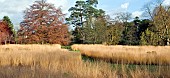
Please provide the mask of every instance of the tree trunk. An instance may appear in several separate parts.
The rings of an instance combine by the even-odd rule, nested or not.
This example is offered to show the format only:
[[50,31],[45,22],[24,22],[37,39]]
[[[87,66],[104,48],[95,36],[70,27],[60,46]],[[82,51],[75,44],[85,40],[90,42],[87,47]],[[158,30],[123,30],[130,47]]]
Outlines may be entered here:
[[167,38],[167,45],[168,47],[170,43],[169,42],[169,38]]
[[166,24],[166,36],[167,42],[166,40],[167,43],[166,44],[168,47],[170,43],[169,42],[169,36],[168,38],[169,34],[168,26]]

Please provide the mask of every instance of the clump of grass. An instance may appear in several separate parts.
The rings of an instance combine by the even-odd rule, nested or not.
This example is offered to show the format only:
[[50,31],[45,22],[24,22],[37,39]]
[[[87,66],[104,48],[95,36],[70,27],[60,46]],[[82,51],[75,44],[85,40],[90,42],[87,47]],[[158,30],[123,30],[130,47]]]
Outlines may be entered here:
[[61,46],[62,50],[63,49],[73,50],[71,48],[71,46]]

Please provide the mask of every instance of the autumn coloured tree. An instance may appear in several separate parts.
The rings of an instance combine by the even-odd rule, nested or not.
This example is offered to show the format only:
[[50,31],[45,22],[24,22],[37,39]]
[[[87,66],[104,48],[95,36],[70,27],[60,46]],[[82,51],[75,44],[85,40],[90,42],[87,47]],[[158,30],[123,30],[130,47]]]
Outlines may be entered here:
[[4,20],[8,25],[8,26],[12,32],[11,32],[15,37],[15,31],[14,26],[9,17],[8,16],[4,16],[3,18],[3,22]]
[[14,42],[13,31],[12,33],[11,29],[6,21],[4,21],[0,20],[0,44],[13,43],[14,43]]
[[52,4],[48,3],[47,4],[45,0],[40,0],[42,1],[35,1],[35,3],[24,11],[25,14],[23,22],[20,23],[20,30],[18,32],[18,41],[19,43],[30,44],[40,43],[42,44],[46,43],[51,44],[60,44],[65,45],[69,44],[69,39],[68,29],[67,25],[64,24],[64,14],[62,13],[60,8],[54,8],[56,7]]

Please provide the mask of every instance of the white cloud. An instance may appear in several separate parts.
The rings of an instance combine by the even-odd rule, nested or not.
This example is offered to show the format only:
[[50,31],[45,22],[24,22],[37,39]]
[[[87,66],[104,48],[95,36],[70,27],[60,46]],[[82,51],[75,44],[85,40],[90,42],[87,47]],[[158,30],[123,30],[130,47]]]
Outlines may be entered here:
[[6,0],[0,0],[0,3],[2,3]]
[[143,13],[143,11],[136,11],[132,13],[132,18],[135,18],[137,15],[137,17],[141,17]]
[[9,15],[8,13],[4,12],[0,12],[0,17],[6,16]]
[[14,0],[3,0],[5,1],[1,1],[0,14],[0,20],[1,18],[2,20],[3,16],[9,16],[12,21],[15,27],[16,23],[17,25],[22,21],[23,13],[23,12],[26,8],[27,7],[32,3],[35,1],[33,0],[28,0],[30,1],[26,0],[22,0],[18,1]]
[[165,6],[170,5],[170,0],[164,0],[163,5],[167,5]]
[[121,8],[124,9],[128,9],[129,5],[129,1],[128,3],[121,4]]

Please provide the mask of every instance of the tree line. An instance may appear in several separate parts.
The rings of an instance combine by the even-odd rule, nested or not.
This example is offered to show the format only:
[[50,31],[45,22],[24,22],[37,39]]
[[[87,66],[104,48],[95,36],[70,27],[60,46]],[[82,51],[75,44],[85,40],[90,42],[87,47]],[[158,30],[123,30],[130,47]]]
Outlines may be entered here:
[[[127,12],[122,12],[115,14],[115,18],[111,18],[110,16],[105,14],[105,11],[101,9],[97,9],[98,0],[87,0],[85,1],[77,1],[74,7],[71,7],[69,10],[71,14],[69,18],[66,19],[70,25],[72,25],[76,28],[71,32],[74,37],[75,38],[72,38],[73,43],[98,44],[118,45],[155,45],[155,46],[159,45],[163,46],[165,45],[169,45],[170,31],[170,6],[164,6],[162,3],[164,2],[158,1],[157,3],[151,4],[152,3],[145,5],[144,9],[145,11],[145,15],[149,16],[145,19],[141,19],[138,17],[136,17],[132,19],[131,13]],[[148,6],[150,5],[154,5],[154,7]]]
[[[61,8],[56,8],[53,4],[45,2],[47,1],[45,0],[39,0],[41,1],[36,1],[28,8],[24,11],[24,20],[20,23],[20,27],[18,31],[15,31],[13,25],[8,16],[4,16],[4,17],[0,22],[0,43],[3,44],[9,43],[28,44],[59,44],[64,45],[75,44],[96,44],[119,45],[153,45],[157,46],[159,45],[163,46],[166,45],[170,45],[169,43],[170,35],[170,6],[166,6],[162,5],[162,2],[157,2],[157,3],[154,7],[148,6],[152,4],[145,5],[144,9],[145,11],[145,15],[146,15],[150,16],[145,19],[142,19],[138,17],[132,18],[132,14],[128,12],[124,12],[116,13],[112,19],[111,16],[107,15],[103,9],[99,9],[97,8],[98,0],[77,0],[75,4],[75,6],[69,8],[70,16],[67,18],[65,18],[65,14],[63,14]],[[68,29],[68,26],[70,26],[71,30]]]

